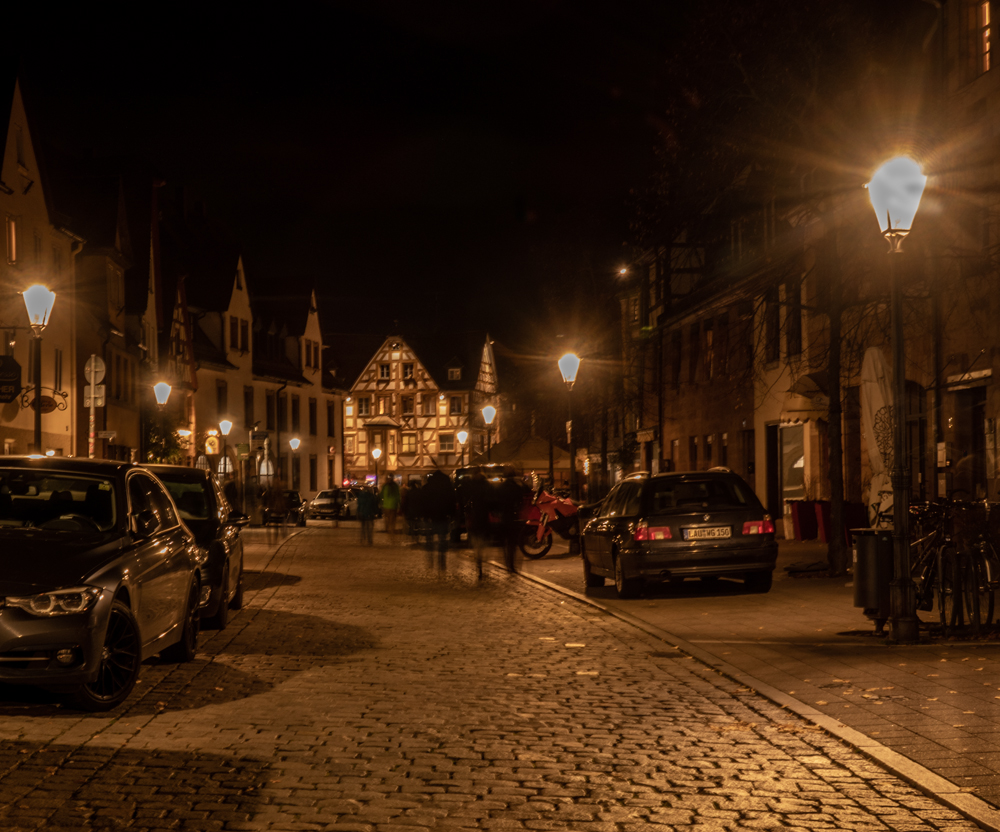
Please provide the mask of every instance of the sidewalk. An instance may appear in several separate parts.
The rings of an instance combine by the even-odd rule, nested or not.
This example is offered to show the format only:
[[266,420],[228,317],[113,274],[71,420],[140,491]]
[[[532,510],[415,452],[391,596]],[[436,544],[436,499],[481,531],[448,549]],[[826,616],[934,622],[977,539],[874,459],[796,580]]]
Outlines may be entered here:
[[524,564],[525,575],[578,595],[655,634],[791,710],[810,719],[924,788],[968,809],[979,804],[981,822],[996,829],[1000,802],[1000,638],[988,635],[974,641],[933,638],[922,628],[920,645],[893,646],[874,636],[874,627],[853,604],[852,578],[832,578],[817,574],[794,577],[785,570],[790,564],[825,560],[825,544],[781,540],[774,588],[766,595],[745,594],[738,581],[712,587],[690,580],[679,587],[649,586],[639,600],[621,601],[611,586],[585,591],[578,557],[557,553]]

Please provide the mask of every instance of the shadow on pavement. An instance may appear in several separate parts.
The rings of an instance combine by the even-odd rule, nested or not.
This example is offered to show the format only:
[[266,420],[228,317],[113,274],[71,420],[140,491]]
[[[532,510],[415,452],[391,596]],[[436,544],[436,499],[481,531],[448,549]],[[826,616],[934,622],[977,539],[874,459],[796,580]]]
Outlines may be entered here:
[[302,579],[300,576],[268,571],[262,571],[244,570],[244,591],[257,591],[285,586],[291,586],[300,583]]
[[209,754],[166,751],[140,751],[5,741],[0,749],[0,770],[6,772],[0,788],[0,829],[62,828],[67,829],[93,829],[149,828],[145,825],[154,818],[156,827],[187,828],[192,818],[202,818],[203,828],[219,828],[223,822],[248,823],[267,803],[266,791],[273,776],[269,764],[259,760]]
[[[247,608],[235,614],[225,631],[211,631],[211,639],[202,639],[196,659],[189,663],[174,663],[155,658],[143,663],[135,690],[124,704],[97,716],[114,718],[129,715],[149,715],[178,710],[187,710],[236,701],[267,692],[296,674],[316,666],[329,664],[376,645],[374,638],[366,628],[295,613]],[[62,704],[62,699],[57,693],[29,686],[0,685],[0,716],[63,716],[76,719],[85,714]]]

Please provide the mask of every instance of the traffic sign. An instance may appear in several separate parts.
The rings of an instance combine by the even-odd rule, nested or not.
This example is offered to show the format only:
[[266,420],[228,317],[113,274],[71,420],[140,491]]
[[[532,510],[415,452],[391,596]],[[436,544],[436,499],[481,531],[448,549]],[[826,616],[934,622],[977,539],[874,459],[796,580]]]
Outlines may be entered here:
[[99,384],[97,385],[88,385],[85,387],[84,402],[85,407],[105,407],[105,385]]
[[21,367],[12,356],[2,355],[0,359],[0,403],[9,403],[14,401],[21,392],[22,388],[21,379]]
[[92,384],[100,383],[104,379],[106,370],[105,362],[99,357],[92,354],[85,364],[85,369],[84,373],[87,381]]

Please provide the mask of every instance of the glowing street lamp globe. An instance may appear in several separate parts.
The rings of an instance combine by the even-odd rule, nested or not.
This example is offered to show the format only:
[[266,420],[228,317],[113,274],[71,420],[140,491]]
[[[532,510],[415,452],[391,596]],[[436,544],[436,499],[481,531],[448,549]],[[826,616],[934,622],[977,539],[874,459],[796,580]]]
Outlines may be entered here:
[[900,238],[906,235],[910,230],[926,185],[927,179],[916,162],[910,158],[901,156],[887,161],[876,171],[871,180],[866,186],[882,232],[891,242],[893,237]]
[[566,353],[557,362],[564,381],[571,389],[575,381],[581,360],[575,353]]
[[482,408],[482,412],[484,420],[487,426],[492,424],[495,418],[497,412],[495,407],[488,405]]
[[50,317],[56,295],[46,287],[40,284],[34,284],[24,291],[22,295],[28,316],[30,327],[37,337],[47,325]]
[[154,395],[158,406],[161,408],[165,406],[169,398],[172,389],[171,385],[165,382],[159,382],[153,386]]

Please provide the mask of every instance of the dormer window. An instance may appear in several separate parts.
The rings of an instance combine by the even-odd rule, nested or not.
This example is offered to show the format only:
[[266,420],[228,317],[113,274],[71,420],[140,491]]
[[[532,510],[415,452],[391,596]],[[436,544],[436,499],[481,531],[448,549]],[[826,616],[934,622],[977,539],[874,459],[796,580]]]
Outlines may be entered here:
[[379,364],[379,379],[386,380],[391,379],[391,365],[387,363]]
[[461,368],[448,368],[448,381],[456,381],[461,380]]

